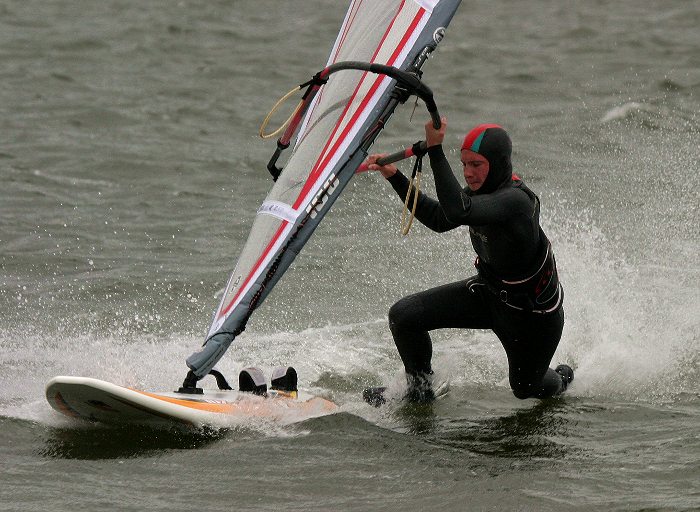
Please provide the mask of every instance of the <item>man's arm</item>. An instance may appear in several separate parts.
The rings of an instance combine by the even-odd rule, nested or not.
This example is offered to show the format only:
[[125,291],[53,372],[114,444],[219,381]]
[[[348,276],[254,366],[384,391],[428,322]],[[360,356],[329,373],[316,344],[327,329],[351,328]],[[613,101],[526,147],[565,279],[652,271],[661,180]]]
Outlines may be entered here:
[[[450,222],[447,218],[440,204],[435,200],[431,198],[421,191],[418,196],[415,214],[416,218],[423,224],[430,229],[437,232],[445,232],[457,227],[461,224]],[[406,176],[398,171],[387,179],[403,202],[409,189],[410,182]],[[411,196],[408,202],[409,208],[411,208],[414,200],[415,188],[411,188]]]

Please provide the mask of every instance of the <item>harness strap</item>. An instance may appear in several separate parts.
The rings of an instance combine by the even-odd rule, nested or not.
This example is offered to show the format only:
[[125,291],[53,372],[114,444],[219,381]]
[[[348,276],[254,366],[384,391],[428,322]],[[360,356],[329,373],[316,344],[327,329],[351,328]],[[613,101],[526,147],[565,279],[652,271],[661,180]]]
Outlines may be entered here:
[[562,295],[561,286],[559,282],[554,255],[549,242],[542,232],[545,241],[544,252],[536,271],[528,277],[520,280],[505,280],[498,278],[488,266],[477,257],[475,261],[475,266],[480,276],[483,280],[488,290],[502,302],[512,308],[524,311],[539,313],[548,313],[557,309],[561,303]]

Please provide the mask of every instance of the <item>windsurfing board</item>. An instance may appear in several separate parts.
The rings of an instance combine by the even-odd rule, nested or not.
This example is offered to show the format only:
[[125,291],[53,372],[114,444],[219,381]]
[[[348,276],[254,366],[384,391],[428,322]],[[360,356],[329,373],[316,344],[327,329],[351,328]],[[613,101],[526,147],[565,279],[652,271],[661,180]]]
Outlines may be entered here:
[[336,412],[337,405],[326,399],[301,391],[294,393],[272,390],[261,396],[252,393],[233,390],[218,390],[204,389],[201,394],[186,394],[175,392],[149,392],[126,387],[94,378],[71,376],[57,376],[49,381],[46,388],[46,398],[54,409],[68,417],[117,426],[131,425],[170,426],[190,428],[225,425],[227,421],[250,418],[269,419],[289,423]]

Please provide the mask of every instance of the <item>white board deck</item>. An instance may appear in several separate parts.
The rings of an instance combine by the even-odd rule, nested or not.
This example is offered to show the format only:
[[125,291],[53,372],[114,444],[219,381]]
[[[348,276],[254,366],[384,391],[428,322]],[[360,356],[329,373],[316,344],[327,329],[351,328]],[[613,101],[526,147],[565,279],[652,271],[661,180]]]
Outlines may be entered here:
[[334,413],[338,408],[333,402],[301,391],[296,395],[271,389],[265,397],[233,390],[204,390],[203,394],[192,395],[173,392],[149,392],[125,387],[94,378],[70,376],[57,376],[47,383],[46,396],[49,404],[57,411],[69,417],[113,425],[123,425],[136,424],[196,428],[204,426],[220,426],[230,419],[258,418],[291,422]]

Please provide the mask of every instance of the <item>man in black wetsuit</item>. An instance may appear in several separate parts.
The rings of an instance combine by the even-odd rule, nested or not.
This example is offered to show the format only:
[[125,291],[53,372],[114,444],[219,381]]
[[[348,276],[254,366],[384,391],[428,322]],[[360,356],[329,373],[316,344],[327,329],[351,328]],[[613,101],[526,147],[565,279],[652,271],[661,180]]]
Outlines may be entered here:
[[[548,367],[561,337],[564,322],[563,295],[551,246],[539,223],[540,203],[538,198],[511,170],[511,139],[502,127],[492,124],[480,124],[467,134],[462,145],[461,158],[468,187],[462,188],[454,176],[442,148],[446,125],[446,119],[437,130],[430,122],[426,124],[427,152],[434,175],[437,201],[420,192],[415,213],[419,221],[437,233],[468,225],[472,245],[477,255],[475,263],[478,275],[405,297],[391,307],[389,314],[390,328],[406,371],[409,401],[430,401],[434,396],[431,384],[432,346],[429,331],[442,328],[492,329],[507,352],[510,385],[516,398],[546,398],[562,393],[573,379],[573,371],[568,365],[560,365],[554,370]],[[368,157],[369,170],[379,170],[403,200],[409,190],[409,180],[392,165],[379,166],[376,161],[382,154]],[[365,399],[376,406],[383,402],[382,387],[365,392]],[[413,188],[408,205],[413,202]]]

